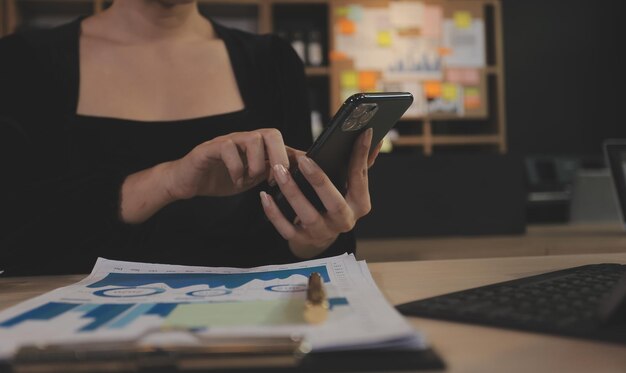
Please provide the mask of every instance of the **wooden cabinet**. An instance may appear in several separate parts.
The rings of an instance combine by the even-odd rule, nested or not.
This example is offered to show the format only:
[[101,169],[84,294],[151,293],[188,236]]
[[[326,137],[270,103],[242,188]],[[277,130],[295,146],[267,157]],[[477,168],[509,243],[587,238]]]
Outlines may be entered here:
[[[419,148],[424,155],[430,155],[439,151],[451,151],[507,152],[506,137],[504,90],[503,38],[500,0],[421,0],[421,4],[442,6],[445,20],[468,15],[484,22],[485,64],[477,69],[481,81],[475,88],[482,106],[478,109],[471,109],[462,114],[428,113],[418,115],[407,115],[395,126],[400,135],[393,139],[394,148]],[[365,9],[389,7],[391,3],[416,3],[416,1],[364,0],[198,0],[200,12],[226,25],[260,33],[274,32],[289,39],[301,38],[306,47],[309,40],[315,38],[322,53],[321,59],[311,60],[306,68],[311,96],[311,105],[322,114],[322,122],[326,123],[342,102],[342,74],[348,69],[355,69],[355,61],[348,58],[336,58],[337,42],[344,10],[352,6],[357,6]],[[23,28],[40,27],[50,27],[70,21],[78,16],[96,13],[106,8],[112,2],[108,0],[0,0],[0,36]]]

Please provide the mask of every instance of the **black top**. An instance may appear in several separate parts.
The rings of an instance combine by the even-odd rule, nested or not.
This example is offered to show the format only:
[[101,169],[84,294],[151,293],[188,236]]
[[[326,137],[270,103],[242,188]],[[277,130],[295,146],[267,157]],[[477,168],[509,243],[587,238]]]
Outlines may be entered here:
[[[199,197],[170,204],[144,223],[135,225],[124,224],[118,219],[120,186],[127,175],[169,160],[180,158],[200,143],[228,133],[270,127],[279,129],[287,145],[304,150],[312,143],[306,92],[306,82],[301,62],[289,44],[274,36],[259,36],[228,28],[213,22],[216,33],[225,43],[245,108],[236,112],[179,121],[151,122],[76,115],[79,81],[79,39],[81,19],[55,29],[8,36],[0,40],[0,143],[2,177],[0,243],[0,268],[10,275],[69,273],[84,273],[89,271],[98,255],[112,259],[201,265],[243,267],[297,261],[282,238],[265,218],[259,199],[259,191],[267,188],[266,183],[233,197]],[[342,234],[324,256],[355,251],[353,233]]]

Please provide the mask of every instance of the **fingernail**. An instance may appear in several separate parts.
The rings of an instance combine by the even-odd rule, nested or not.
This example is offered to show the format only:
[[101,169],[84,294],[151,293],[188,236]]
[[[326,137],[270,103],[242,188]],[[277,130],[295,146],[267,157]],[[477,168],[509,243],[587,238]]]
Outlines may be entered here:
[[260,194],[261,201],[263,206],[265,207],[269,207],[270,206],[270,202],[269,197],[267,193],[263,191],[261,191]]
[[277,178],[279,183],[284,184],[288,182],[288,178],[289,178],[287,169],[281,164],[277,164],[273,166],[275,173],[276,178]]
[[363,139],[363,145],[367,147],[369,147],[371,143],[373,130],[372,128],[368,128]]
[[305,156],[299,156],[298,159],[298,163],[302,166],[303,170],[305,173],[310,175],[314,173],[315,171],[315,165],[314,165],[312,160],[309,158]]
[[236,186],[239,187],[243,187],[244,182],[244,178],[242,177],[240,178],[236,181]]

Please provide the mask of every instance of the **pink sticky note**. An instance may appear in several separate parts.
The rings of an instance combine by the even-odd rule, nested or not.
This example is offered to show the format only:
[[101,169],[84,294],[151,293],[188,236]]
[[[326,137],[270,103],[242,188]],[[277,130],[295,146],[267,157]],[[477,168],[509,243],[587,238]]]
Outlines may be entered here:
[[478,69],[464,68],[450,68],[446,70],[445,77],[447,82],[454,83],[464,85],[478,85],[480,82],[480,73]]
[[436,5],[426,5],[424,9],[423,18],[422,31],[422,35],[425,37],[437,38],[437,39],[441,38],[442,27],[443,13],[443,7]]

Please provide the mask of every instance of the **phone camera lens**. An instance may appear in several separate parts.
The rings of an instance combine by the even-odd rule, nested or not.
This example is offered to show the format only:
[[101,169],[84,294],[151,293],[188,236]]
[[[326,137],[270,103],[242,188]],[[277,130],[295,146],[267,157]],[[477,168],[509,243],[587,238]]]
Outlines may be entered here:
[[353,111],[351,117],[354,118],[358,118],[364,114],[368,110],[368,106],[365,104],[361,104]]
[[342,129],[345,131],[352,131],[358,129],[359,123],[359,122],[358,118],[354,118],[352,117],[348,119],[347,119],[342,126]]
[[369,107],[366,113],[362,115],[359,119],[359,124],[365,125],[366,123],[370,121],[378,110],[378,107],[374,105]]
[[343,131],[355,131],[365,127],[372,118],[378,109],[378,105],[374,103],[363,103],[356,107],[352,112],[349,118],[343,123],[342,128]]

